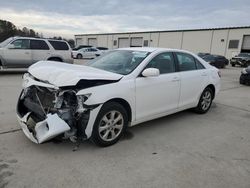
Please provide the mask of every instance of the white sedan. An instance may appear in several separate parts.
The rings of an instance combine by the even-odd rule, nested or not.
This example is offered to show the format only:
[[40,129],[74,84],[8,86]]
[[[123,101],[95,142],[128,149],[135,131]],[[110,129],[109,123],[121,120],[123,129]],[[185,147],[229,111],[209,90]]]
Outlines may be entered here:
[[17,113],[20,124],[26,136],[35,143],[42,143],[56,137],[63,139],[69,139],[73,141],[90,139],[99,146],[108,146],[117,142],[128,127],[147,121],[181,111],[187,109],[193,109],[198,113],[205,113],[209,110],[213,100],[220,89],[220,73],[218,69],[210,65],[194,54],[186,51],[170,49],[150,48],[125,48],[108,52],[92,61],[86,66],[64,64],[55,62],[39,62],[31,66],[23,78],[23,89],[17,104]]
[[103,52],[100,50],[96,48],[92,47],[88,48],[82,48],[76,51],[74,50],[72,51],[72,55],[74,59],[90,58],[94,58],[102,54]]

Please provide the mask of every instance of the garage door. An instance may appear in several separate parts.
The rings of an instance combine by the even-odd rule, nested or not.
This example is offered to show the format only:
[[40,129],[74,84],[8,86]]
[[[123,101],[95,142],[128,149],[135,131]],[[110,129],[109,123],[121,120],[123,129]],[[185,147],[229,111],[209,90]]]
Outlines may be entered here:
[[242,49],[245,50],[250,50],[250,35],[246,35],[248,36],[244,36],[243,41]]
[[131,45],[129,46],[134,47],[142,47],[143,42],[143,38],[141,37],[132,37],[131,40]]
[[119,38],[118,41],[118,47],[121,48],[130,47],[129,38]]
[[97,39],[95,38],[88,38],[88,45],[90,45],[96,47],[97,47]]
[[82,44],[83,44],[83,39],[81,38],[76,38],[76,45],[74,46],[78,46]]

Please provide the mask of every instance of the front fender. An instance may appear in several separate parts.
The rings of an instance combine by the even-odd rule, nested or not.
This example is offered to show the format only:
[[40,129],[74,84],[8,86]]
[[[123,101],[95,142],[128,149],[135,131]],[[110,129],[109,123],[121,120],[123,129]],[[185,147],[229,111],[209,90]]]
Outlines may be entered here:
[[98,86],[85,89],[78,91],[76,95],[80,95],[91,94],[89,98],[84,102],[87,105],[102,104],[112,99],[119,98],[123,99],[128,102],[131,108],[132,114],[135,114],[135,82],[132,80],[123,80],[125,81],[121,81],[114,83]]

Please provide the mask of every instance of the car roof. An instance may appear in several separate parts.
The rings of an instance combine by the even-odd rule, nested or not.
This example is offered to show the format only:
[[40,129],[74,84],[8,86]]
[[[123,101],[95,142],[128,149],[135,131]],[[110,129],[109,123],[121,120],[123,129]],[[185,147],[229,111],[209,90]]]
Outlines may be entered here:
[[11,38],[16,39],[28,39],[41,40],[48,40],[53,41],[66,42],[65,40],[59,40],[55,39],[43,38],[29,37],[16,36]]

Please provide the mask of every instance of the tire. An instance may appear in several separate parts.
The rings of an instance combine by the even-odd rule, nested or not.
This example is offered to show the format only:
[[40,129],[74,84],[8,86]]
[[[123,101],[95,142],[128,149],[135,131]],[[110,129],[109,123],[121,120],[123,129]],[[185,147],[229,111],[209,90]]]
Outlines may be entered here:
[[235,64],[231,64],[233,68],[234,66],[235,68]]
[[[91,139],[95,144],[99,146],[104,147],[110,146],[116,143],[121,137],[126,129],[128,125],[128,116],[127,112],[124,107],[120,104],[116,102],[108,102],[102,107],[95,121],[92,134]],[[117,123],[115,123],[115,119],[117,119]]]
[[77,57],[77,59],[82,59],[84,57],[80,54],[78,54]]
[[212,90],[208,87],[206,88],[205,88],[201,95],[201,96],[199,100],[199,102],[196,108],[194,109],[196,113],[201,114],[203,114],[207,112],[210,108],[213,100],[213,96],[214,94]]

